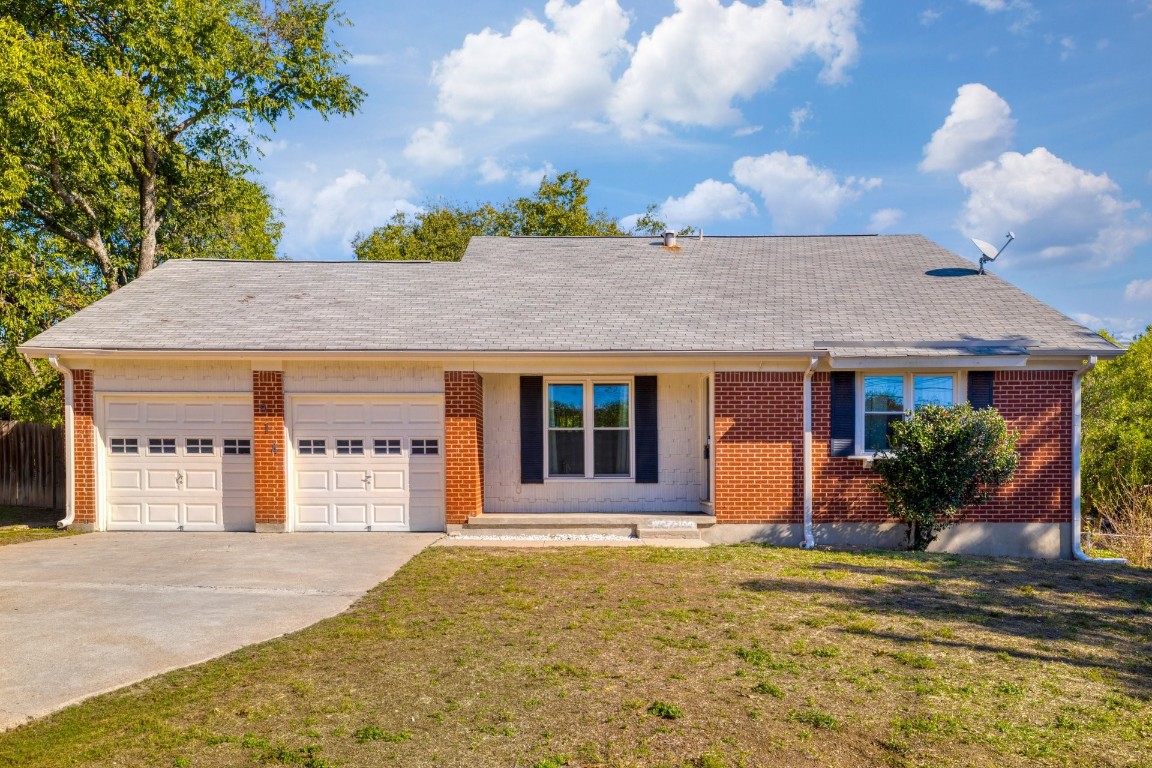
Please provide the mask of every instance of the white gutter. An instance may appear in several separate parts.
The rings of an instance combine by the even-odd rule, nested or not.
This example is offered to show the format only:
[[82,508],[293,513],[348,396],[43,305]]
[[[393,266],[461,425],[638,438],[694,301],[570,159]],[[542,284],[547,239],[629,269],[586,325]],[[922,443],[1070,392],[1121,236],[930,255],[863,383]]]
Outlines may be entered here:
[[1082,419],[1082,378],[1097,365],[1097,356],[1090,356],[1087,363],[1073,374],[1073,394],[1072,477],[1073,488],[1072,505],[1072,552],[1075,559],[1083,561],[1102,563],[1116,563],[1123,564],[1127,562],[1125,558],[1094,558],[1083,552],[1081,542],[1081,510],[1082,492],[1081,469]]
[[813,489],[812,426],[812,391],[811,380],[816,367],[819,361],[818,357],[811,357],[809,366],[804,374],[803,387],[803,505],[803,539],[802,549],[813,549],[815,545],[813,530]]
[[62,374],[64,382],[65,432],[66,476],[66,516],[56,524],[60,528],[65,528],[74,523],[75,513],[74,417],[73,398],[73,378],[71,369],[61,364],[56,356],[52,355],[47,358],[50,365]]

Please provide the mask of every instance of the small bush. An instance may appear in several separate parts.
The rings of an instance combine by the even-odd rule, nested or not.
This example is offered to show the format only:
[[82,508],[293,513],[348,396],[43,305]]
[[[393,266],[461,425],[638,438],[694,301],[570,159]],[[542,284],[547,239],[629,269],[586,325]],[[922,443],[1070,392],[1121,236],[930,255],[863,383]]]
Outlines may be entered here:
[[872,466],[883,480],[875,487],[887,498],[889,514],[907,524],[908,549],[923,551],[936,539],[940,531],[957,522],[964,507],[987,501],[992,491],[1008,482],[1013,476],[1019,460],[1015,447],[1017,435],[1009,432],[1005,420],[992,408],[975,410],[967,403],[946,407],[924,405],[906,419],[892,423],[888,453],[877,456]]
[[1099,492],[1093,504],[1098,523],[1088,541],[1089,555],[1094,547],[1098,545],[1128,560],[1130,564],[1144,568],[1152,567],[1152,485],[1138,486],[1121,477],[1109,490]]
[[664,719],[673,720],[683,717],[683,713],[677,706],[658,700],[650,704],[647,709],[647,713]]

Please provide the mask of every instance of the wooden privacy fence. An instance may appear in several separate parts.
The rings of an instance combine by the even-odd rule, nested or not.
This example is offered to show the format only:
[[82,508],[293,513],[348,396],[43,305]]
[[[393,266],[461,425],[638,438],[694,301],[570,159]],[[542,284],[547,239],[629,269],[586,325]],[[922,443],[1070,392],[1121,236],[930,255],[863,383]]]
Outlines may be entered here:
[[42,424],[8,421],[0,421],[0,505],[9,505],[57,509],[63,509],[65,501],[64,433],[62,428]]

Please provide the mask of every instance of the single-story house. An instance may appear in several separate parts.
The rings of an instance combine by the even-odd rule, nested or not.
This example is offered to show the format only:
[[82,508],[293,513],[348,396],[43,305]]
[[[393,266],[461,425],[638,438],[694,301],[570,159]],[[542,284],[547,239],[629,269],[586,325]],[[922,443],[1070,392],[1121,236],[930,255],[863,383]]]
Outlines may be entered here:
[[26,343],[24,355],[47,358],[65,374],[70,471],[68,523],[95,530],[460,531],[518,518],[540,529],[599,520],[657,531],[691,529],[707,540],[875,546],[899,545],[904,529],[889,518],[869,461],[887,446],[887,426],[926,403],[994,405],[1019,433],[1020,467],[1013,482],[943,535],[935,546],[952,551],[1068,557],[1078,550],[1080,379],[1096,359],[1116,357],[1122,350],[1019,289],[920,236],[903,236],[691,237],[669,246],[658,238],[474,238],[460,263],[170,261]]

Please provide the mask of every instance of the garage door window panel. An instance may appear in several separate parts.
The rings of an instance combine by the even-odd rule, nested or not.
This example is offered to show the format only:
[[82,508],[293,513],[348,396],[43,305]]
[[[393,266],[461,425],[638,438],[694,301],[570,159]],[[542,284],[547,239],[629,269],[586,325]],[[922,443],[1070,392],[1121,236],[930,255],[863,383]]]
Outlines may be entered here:
[[365,455],[364,443],[363,439],[336,439],[336,455]]
[[186,455],[214,455],[214,440],[210,438],[187,438],[185,447]]
[[129,455],[139,455],[139,446],[137,438],[112,438],[110,442],[110,452],[114,454]]
[[439,443],[438,439],[412,439],[411,444],[411,452],[413,456],[434,456],[439,455]]
[[301,456],[326,455],[326,441],[323,439],[300,439],[298,442],[298,452]]
[[389,455],[394,456],[402,455],[401,440],[397,438],[387,438],[383,439],[374,439],[374,455],[383,456]]
[[251,441],[247,439],[225,439],[223,443],[223,451],[224,455],[251,455]]
[[176,455],[176,442],[175,438],[149,438],[148,445],[148,453],[154,455]]

